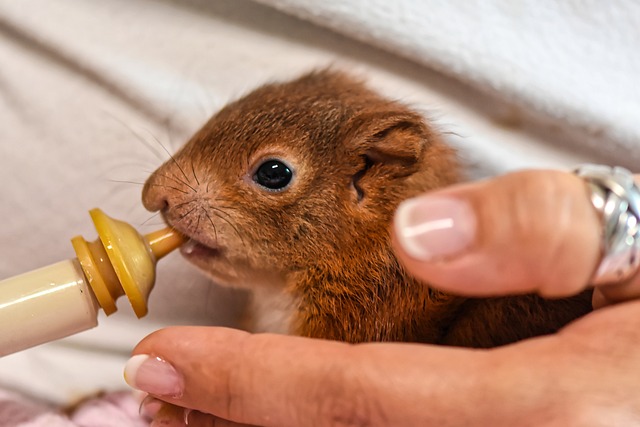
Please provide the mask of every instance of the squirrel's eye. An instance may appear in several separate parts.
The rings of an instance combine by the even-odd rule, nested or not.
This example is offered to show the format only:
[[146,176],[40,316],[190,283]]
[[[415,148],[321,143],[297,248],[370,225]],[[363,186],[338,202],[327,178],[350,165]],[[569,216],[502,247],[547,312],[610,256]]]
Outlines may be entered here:
[[287,165],[280,161],[271,159],[266,161],[260,165],[253,176],[253,180],[260,185],[270,190],[282,190],[291,182],[293,175],[292,170]]

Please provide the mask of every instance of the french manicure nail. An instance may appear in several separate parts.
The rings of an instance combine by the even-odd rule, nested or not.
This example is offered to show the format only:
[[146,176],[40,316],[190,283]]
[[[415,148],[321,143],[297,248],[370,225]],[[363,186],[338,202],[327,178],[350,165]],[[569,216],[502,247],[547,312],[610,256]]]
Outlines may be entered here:
[[451,197],[427,196],[422,196],[402,202],[397,210],[394,224],[398,242],[407,254],[418,260],[431,261],[449,258],[465,250],[474,241],[476,232],[476,219],[473,210],[465,201]]
[[161,358],[140,354],[132,357],[128,360],[125,366],[124,373],[125,381],[133,388],[158,396],[168,396],[176,398],[180,397],[183,393],[184,381],[182,376],[177,372],[173,366]]

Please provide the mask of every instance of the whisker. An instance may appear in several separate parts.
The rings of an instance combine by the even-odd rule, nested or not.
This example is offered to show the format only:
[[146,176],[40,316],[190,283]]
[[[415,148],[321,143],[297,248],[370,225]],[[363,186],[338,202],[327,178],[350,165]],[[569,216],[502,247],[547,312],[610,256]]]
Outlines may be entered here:
[[219,212],[225,215],[229,218],[231,218],[231,215],[230,215],[223,210],[219,208],[209,205],[209,208],[217,212]]
[[167,227],[167,224],[164,222],[150,222],[144,225],[147,225],[145,226],[162,227]]
[[123,183],[139,185],[143,185],[146,183],[142,182],[130,181],[126,180],[122,180],[108,179],[109,182],[119,183]]
[[219,206],[222,210],[222,208],[226,209],[237,210],[239,209],[233,206],[234,201],[230,199],[226,199],[223,197],[216,197],[214,201],[215,201],[217,206]]
[[[129,168],[129,169],[133,168],[137,171],[143,170],[149,167],[155,167],[155,164],[151,164],[151,162],[146,160],[144,161],[125,161],[125,162],[113,158],[109,164],[105,164],[109,170],[115,170]],[[129,156],[131,155],[130,151],[123,152],[121,154],[117,153],[111,153],[115,157]]]
[[178,177],[171,175],[161,174],[156,171],[143,171],[151,175],[151,174],[155,174],[158,176],[174,181],[175,183],[187,186],[193,189],[194,188],[190,187],[188,183]]
[[[215,202],[216,200],[216,203],[220,202],[225,203],[232,203],[235,201],[233,200],[222,197],[216,197]],[[226,205],[230,207],[232,206],[230,205]]]
[[129,191],[133,190],[137,192],[139,187],[135,187],[128,185],[112,185],[108,190],[107,194],[110,198],[114,198],[118,195],[126,192],[130,195]]
[[149,186],[154,187],[158,187],[171,189],[182,193],[184,194],[188,194],[190,193],[186,191],[178,188],[176,187],[166,185],[156,184],[149,184]]
[[189,179],[181,166],[177,161],[175,158],[169,151],[154,135],[149,132],[149,133],[155,140],[164,150],[181,172],[187,181],[187,182],[183,183],[186,185],[190,188],[195,192],[198,192],[195,188],[188,184]]
[[184,206],[195,202],[195,199],[193,199],[182,203],[180,203],[173,208],[175,209],[179,209]]
[[[225,210],[239,211],[242,209],[231,204],[225,204],[219,203],[219,199],[215,199],[216,205],[216,207],[211,208]],[[230,217],[232,215],[228,214],[226,214]]]
[[191,162],[191,166],[192,172],[196,181],[199,186],[200,184],[200,183],[195,171],[194,164],[192,160]]
[[184,214],[179,217],[178,221],[182,221],[183,219],[189,215],[195,210],[199,207],[195,207],[193,208]]
[[[228,224],[236,233],[240,239],[244,247],[246,248],[246,244],[242,236],[242,235],[234,224],[225,218],[219,215],[215,216],[219,218]],[[219,211],[219,209],[214,208],[210,205],[208,206],[214,210]]]
[[104,111],[105,114],[110,117],[121,125],[126,129],[140,142],[151,151],[151,153],[155,155],[158,159],[164,162],[165,160],[160,152],[137,132],[128,124],[108,111]]
[[214,223],[207,210],[203,208],[206,216],[211,224],[214,232],[214,235],[216,242],[218,241],[217,230]]
[[140,224],[140,226],[144,226],[145,225],[151,220],[157,217],[160,213],[160,211],[157,212],[151,216],[146,220]]

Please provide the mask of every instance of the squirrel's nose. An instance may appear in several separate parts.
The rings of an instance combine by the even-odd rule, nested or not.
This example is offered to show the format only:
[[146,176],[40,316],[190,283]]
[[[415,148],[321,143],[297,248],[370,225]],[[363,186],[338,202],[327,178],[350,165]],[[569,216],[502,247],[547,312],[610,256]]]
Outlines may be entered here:
[[163,211],[169,209],[169,193],[171,190],[163,181],[162,177],[156,171],[146,180],[142,193],[142,203],[146,209],[153,212],[158,211]]

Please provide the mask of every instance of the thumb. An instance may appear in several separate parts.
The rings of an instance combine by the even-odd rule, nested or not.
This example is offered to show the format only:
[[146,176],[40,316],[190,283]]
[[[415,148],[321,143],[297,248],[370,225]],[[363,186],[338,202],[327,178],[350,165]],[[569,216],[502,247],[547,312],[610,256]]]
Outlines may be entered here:
[[480,296],[535,292],[548,297],[568,296],[577,293],[588,285],[600,259],[601,221],[588,196],[584,181],[573,174],[555,171],[528,171],[513,173],[490,180],[455,186],[406,201],[398,209],[395,219],[394,243],[401,261],[412,274],[425,281],[450,292],[474,296]]

